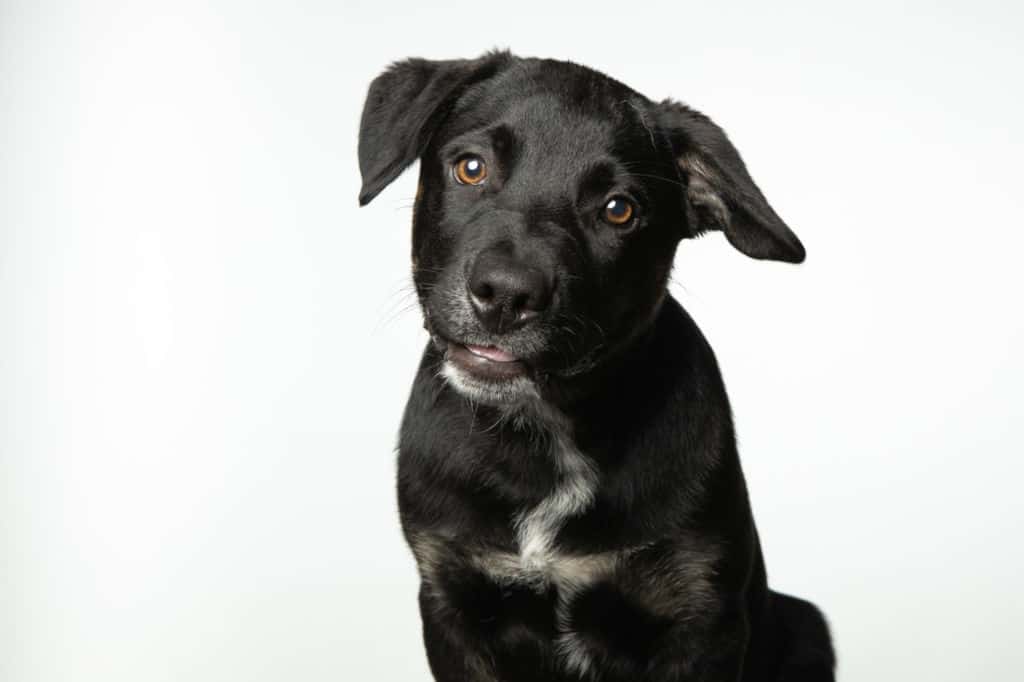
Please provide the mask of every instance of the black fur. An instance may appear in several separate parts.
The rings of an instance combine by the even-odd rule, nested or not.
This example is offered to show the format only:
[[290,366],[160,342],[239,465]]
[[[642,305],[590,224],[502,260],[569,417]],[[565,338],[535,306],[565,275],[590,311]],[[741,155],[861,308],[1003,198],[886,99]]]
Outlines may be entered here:
[[[655,103],[602,74],[575,64],[492,53],[475,60],[399,62],[371,84],[360,130],[361,203],[367,203],[414,160],[422,161],[413,230],[413,276],[430,336],[400,430],[398,490],[402,525],[421,569],[420,605],[429,664],[437,680],[631,680],[833,680],[834,659],[825,620],[811,604],[770,591],[735,444],[729,404],[713,352],[687,313],[666,292],[677,243],[710,230],[721,230],[735,247],[751,257],[800,262],[804,247],[765,200],[722,131],[708,118],[676,102]],[[487,179],[479,186],[458,183],[451,168],[469,153],[486,165]],[[610,197],[626,198],[636,210],[631,222],[618,227],[601,217]],[[484,324],[483,304],[503,306],[497,326]],[[504,355],[496,361],[473,354],[497,348]]]

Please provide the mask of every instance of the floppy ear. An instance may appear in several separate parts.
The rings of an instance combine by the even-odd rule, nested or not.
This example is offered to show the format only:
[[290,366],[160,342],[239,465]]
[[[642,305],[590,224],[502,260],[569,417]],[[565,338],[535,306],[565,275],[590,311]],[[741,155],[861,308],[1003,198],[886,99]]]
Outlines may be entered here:
[[479,59],[438,61],[419,59],[410,59],[393,64],[371,83],[364,106],[360,127],[358,153],[362,182],[359,198],[360,205],[367,204],[423,152],[436,128],[457,96],[468,86],[493,75],[511,56],[507,53],[490,53]]
[[805,251],[800,241],[770,206],[748,173],[740,155],[721,128],[704,115],[682,104],[667,100],[655,106],[661,129],[667,137],[687,186],[687,198],[695,218],[697,234],[712,229],[723,231],[731,244],[749,257],[799,263],[805,259]]

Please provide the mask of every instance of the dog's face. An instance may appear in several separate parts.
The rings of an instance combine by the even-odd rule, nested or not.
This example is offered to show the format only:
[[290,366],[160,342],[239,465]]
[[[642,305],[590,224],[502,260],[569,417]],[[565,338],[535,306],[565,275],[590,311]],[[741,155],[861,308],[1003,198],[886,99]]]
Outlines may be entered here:
[[634,93],[609,79],[594,79],[580,67],[558,63],[548,67],[510,69],[482,83],[458,100],[421,157],[422,194],[414,225],[414,278],[433,334],[448,350],[443,372],[456,388],[488,402],[515,400],[535,390],[540,375],[563,376],[583,372],[644,324],[661,297],[683,221],[677,174],[667,149],[659,149]]
[[722,229],[736,247],[754,257],[794,261],[803,259],[803,247],[764,200],[721,130],[700,114],[674,103],[655,104],[610,78],[575,64],[494,54],[478,60],[446,62],[410,61],[395,65],[372,84],[360,131],[360,161],[364,179],[361,201],[366,203],[418,156],[422,160],[413,231],[413,276],[429,332],[445,356],[441,371],[452,386],[472,400],[508,406],[541,395],[546,385],[591,371],[648,325],[664,296],[677,242],[710,229]]

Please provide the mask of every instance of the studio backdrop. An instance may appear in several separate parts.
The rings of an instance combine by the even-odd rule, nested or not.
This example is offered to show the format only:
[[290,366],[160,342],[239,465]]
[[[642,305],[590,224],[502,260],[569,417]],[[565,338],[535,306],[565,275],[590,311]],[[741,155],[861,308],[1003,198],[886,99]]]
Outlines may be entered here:
[[671,96],[710,114],[728,132],[764,193],[807,247],[806,263],[790,265],[747,260],[718,233],[681,244],[669,287],[712,342],[730,395],[744,467],[773,588],[813,599],[830,618],[842,680],[1013,680],[1024,666],[1024,545],[1020,482],[1024,476],[1024,293],[1022,208],[1024,9],[1012,3],[722,3],[50,2],[5,1],[0,8],[0,679],[16,682],[183,680],[430,680],[416,607],[417,569],[400,533],[395,500],[395,445],[402,409],[427,337],[410,283],[410,222],[416,187],[415,166],[362,209],[356,147],[360,112],[370,81],[395,59],[474,57],[494,48],[585,63],[658,100]]

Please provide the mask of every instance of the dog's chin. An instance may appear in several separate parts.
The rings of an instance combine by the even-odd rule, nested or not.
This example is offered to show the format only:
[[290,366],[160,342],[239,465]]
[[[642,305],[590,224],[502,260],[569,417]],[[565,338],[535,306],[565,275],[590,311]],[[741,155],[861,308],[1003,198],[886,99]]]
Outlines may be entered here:
[[475,402],[497,406],[511,406],[538,397],[538,392],[528,364],[504,351],[493,347],[476,346],[448,341],[445,348],[441,374],[455,391]]

